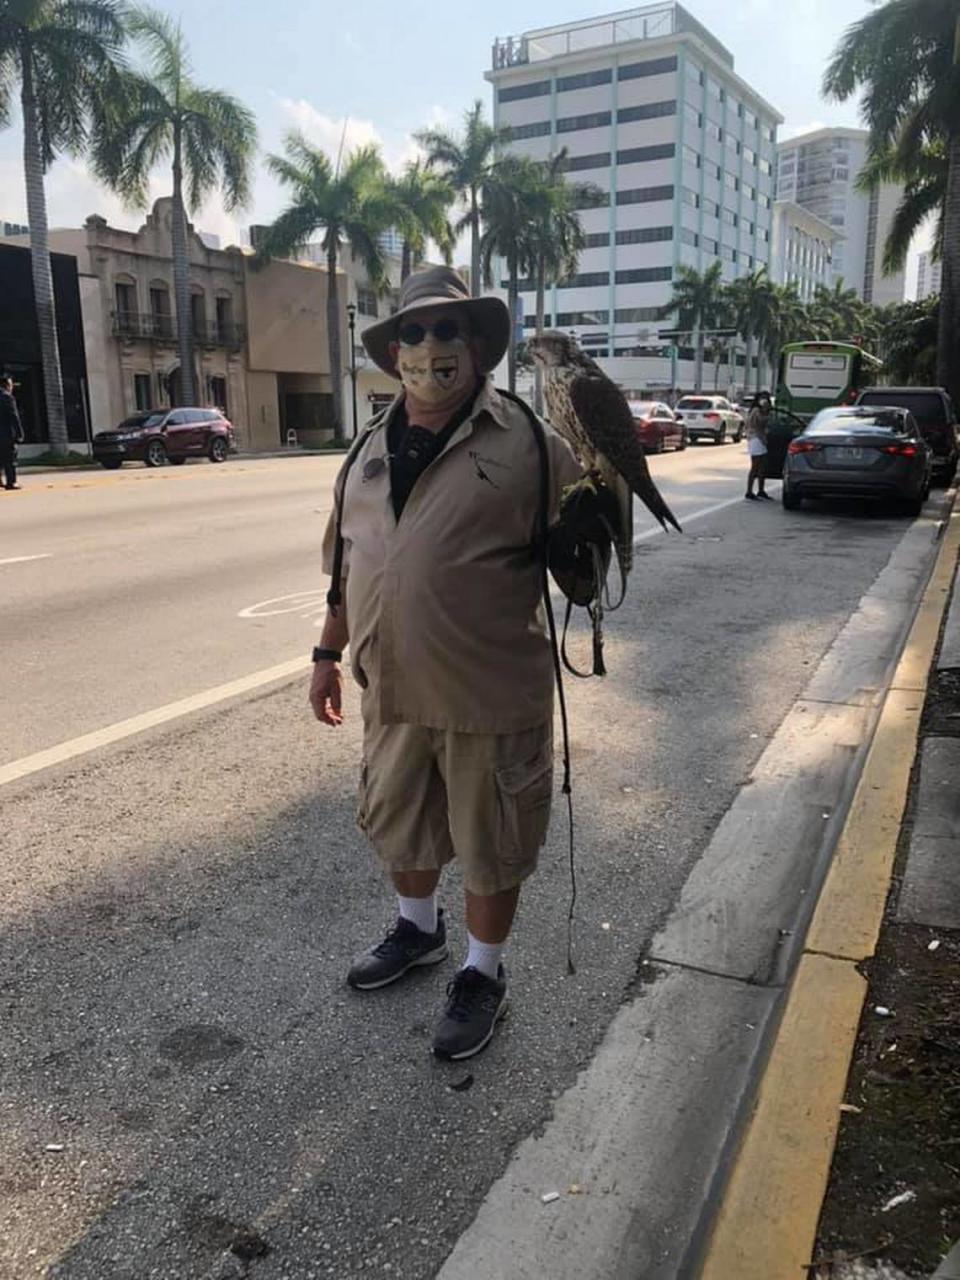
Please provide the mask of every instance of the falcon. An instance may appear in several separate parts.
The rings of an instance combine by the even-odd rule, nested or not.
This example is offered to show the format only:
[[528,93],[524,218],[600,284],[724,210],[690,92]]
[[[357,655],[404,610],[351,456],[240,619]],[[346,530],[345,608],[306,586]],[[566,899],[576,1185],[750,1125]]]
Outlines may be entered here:
[[615,493],[621,513],[621,544],[616,547],[621,564],[627,570],[632,562],[632,493],[639,497],[665,529],[668,523],[680,532],[680,526],[649,475],[644,449],[636,433],[632,414],[623,393],[589,356],[582,352],[573,337],[553,329],[528,341],[527,350],[544,372],[544,391],[550,424],[569,442],[588,477],[597,475]]

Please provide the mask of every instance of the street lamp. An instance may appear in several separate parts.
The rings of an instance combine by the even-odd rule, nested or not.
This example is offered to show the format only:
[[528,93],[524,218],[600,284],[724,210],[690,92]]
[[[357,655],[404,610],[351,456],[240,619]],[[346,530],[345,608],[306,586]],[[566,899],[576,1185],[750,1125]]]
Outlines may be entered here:
[[351,301],[347,305],[349,338],[350,342],[350,373],[352,388],[352,405],[353,437],[356,438],[358,431],[357,391],[357,376],[355,330],[356,314],[357,309],[355,303]]

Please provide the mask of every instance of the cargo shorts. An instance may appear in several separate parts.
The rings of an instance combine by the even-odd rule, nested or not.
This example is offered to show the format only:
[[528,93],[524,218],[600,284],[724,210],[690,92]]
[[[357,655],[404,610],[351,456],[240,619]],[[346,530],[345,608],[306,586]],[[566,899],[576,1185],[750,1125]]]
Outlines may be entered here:
[[357,821],[387,872],[438,870],[456,857],[460,863],[467,890],[484,897],[516,887],[535,870],[549,824],[553,774],[552,723],[509,734],[471,734],[407,724],[380,725],[375,715],[374,700],[367,692],[363,698],[364,740]]

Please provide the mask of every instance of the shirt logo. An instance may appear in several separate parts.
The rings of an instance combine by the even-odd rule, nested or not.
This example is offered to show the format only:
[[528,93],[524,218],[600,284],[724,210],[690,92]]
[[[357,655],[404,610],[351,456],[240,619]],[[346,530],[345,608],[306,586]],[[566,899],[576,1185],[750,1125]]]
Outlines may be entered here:
[[474,464],[477,477],[483,482],[498,490],[502,487],[494,481],[489,474],[487,468],[493,468],[504,470],[510,470],[509,466],[497,460],[484,457],[474,450],[469,450],[468,455]]

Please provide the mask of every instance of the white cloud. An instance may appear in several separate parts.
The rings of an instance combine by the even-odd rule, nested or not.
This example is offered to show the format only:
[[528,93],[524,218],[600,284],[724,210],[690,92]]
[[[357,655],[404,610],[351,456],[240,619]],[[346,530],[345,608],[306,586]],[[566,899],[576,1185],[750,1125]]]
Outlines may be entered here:
[[[312,143],[322,149],[335,165],[342,145],[345,155],[361,146],[372,145],[378,147],[389,170],[395,173],[403,169],[405,165],[422,155],[422,151],[411,134],[384,134],[372,121],[347,117],[333,117],[326,114],[304,99],[280,98],[279,103],[284,116],[290,126],[299,130]],[[450,116],[441,106],[433,106],[429,114],[428,127],[446,127]]]

